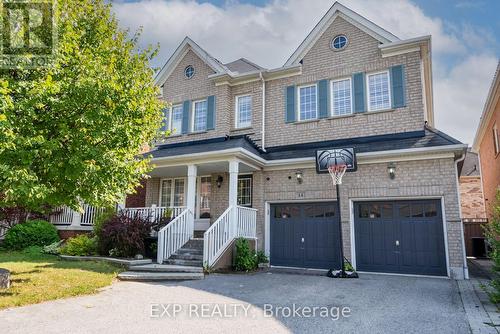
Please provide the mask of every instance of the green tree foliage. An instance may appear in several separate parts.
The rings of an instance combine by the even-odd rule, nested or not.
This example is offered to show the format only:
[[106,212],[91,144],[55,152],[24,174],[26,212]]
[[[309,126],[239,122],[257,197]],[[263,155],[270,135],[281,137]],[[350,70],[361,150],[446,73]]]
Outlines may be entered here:
[[498,191],[496,197],[496,202],[492,209],[493,209],[491,222],[485,227],[486,236],[488,241],[491,246],[492,250],[490,256],[494,264],[493,268],[494,274],[494,278],[491,283],[491,287],[494,289],[489,293],[491,301],[495,303],[500,303],[500,191]]
[[118,201],[123,194],[132,192],[149,168],[148,160],[137,157],[145,145],[150,144],[158,134],[163,104],[158,98],[159,91],[153,81],[153,71],[148,64],[156,53],[155,49],[138,50],[139,32],[130,39],[128,31],[120,30],[109,5],[103,0],[59,0],[55,13],[57,37],[56,51],[52,65],[45,68],[30,69],[0,70],[0,207],[19,206],[37,210],[46,205],[52,206],[65,205],[78,209],[80,200],[93,205],[102,206]]

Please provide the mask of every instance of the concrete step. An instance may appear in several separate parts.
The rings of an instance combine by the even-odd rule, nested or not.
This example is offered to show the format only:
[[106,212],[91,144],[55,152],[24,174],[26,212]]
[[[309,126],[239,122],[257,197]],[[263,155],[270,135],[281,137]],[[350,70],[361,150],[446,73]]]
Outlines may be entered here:
[[201,238],[201,240],[204,236],[205,231],[199,230],[195,230],[194,233],[194,237],[197,238]]
[[176,272],[180,273],[182,272],[199,273],[203,273],[203,267],[184,266],[176,265],[171,265],[159,264],[156,263],[152,264],[137,266],[133,266],[129,268],[130,271],[153,272]]
[[187,248],[203,250],[203,246],[204,240],[203,238],[192,238],[194,239],[190,239],[183,247],[183,248]]
[[197,260],[202,261],[203,259],[203,255],[195,254],[184,253],[182,254],[175,254],[171,255],[170,259],[189,260]]
[[181,280],[195,280],[204,278],[204,273],[197,273],[175,272],[151,272],[129,271],[119,273],[118,277],[120,280],[137,281],[158,281]]
[[181,254],[201,255],[203,255],[203,250],[198,249],[186,248],[180,248],[176,253],[180,255]]
[[198,260],[190,260],[172,259],[168,259],[164,261],[164,264],[175,265],[187,266],[202,267],[203,265],[202,261]]

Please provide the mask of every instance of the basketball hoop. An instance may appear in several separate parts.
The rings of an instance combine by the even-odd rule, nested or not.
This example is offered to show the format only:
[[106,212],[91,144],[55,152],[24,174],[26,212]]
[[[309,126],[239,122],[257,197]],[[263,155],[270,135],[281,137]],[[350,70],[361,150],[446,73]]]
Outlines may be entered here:
[[347,168],[347,164],[335,164],[337,165],[332,165],[328,167],[328,171],[329,173],[332,178],[333,182],[334,185],[338,185],[342,183],[342,178],[346,172]]

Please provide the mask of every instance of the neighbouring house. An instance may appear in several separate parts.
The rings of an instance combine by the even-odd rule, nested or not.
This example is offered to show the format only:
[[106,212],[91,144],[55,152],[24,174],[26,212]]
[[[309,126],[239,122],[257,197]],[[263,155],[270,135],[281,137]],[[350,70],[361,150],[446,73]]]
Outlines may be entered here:
[[484,199],[482,189],[481,178],[478,154],[473,152],[469,148],[462,166],[461,167],[461,172],[459,176],[459,180],[461,199],[461,204],[462,216],[464,227],[464,233],[467,256],[482,257],[486,256],[486,249],[483,226],[488,222],[484,204]]
[[481,170],[483,190],[487,214],[491,217],[492,211],[492,206],[495,204],[496,194],[500,187],[500,63],[499,61],[487,98],[474,141],[473,150],[479,153],[479,157]]
[[[426,36],[403,40],[336,1],[311,32],[294,32],[307,36],[282,67],[267,69],[243,58],[227,63],[220,62],[187,36],[161,69],[155,80],[162,90],[162,98],[172,106],[165,111],[164,128],[173,132],[149,152],[154,167],[139,195],[128,203],[144,203],[144,207],[126,208],[130,212],[150,211],[159,214],[170,208],[175,219],[158,233],[158,262],[170,263],[186,244],[202,246],[203,264],[211,268],[224,259],[236,237],[255,239],[257,248],[270,256],[270,266],[321,269],[340,268],[340,246],[357,271],[444,276],[460,279],[468,277],[461,216],[457,165],[464,156],[467,146],[436,129],[434,125],[431,37]],[[353,148],[357,156],[358,170],[345,175],[340,190],[341,213],[337,211],[335,189],[329,175],[316,173],[316,149]]]

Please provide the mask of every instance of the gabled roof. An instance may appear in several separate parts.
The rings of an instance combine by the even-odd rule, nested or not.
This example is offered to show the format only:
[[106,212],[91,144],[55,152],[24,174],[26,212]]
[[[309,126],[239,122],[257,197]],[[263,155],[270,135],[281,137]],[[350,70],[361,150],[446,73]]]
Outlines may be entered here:
[[387,43],[396,42],[400,40],[399,38],[377,25],[336,1],[319,22],[313,29],[287,61],[284,66],[288,66],[299,63],[300,61],[320,37],[337,17],[341,17],[376,39],[382,43]]
[[475,137],[472,149],[476,152],[479,152],[480,145],[487,127],[491,118],[493,115],[496,106],[500,98],[500,60],[493,78],[483,110],[478,128]]
[[159,86],[163,85],[163,84],[171,73],[189,50],[191,50],[211,68],[218,74],[221,74],[230,72],[223,64],[213,57],[190,38],[186,36],[184,39],[156,76],[155,79],[155,83]]

